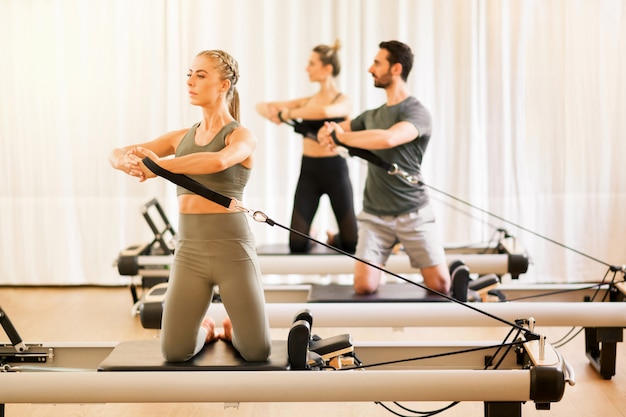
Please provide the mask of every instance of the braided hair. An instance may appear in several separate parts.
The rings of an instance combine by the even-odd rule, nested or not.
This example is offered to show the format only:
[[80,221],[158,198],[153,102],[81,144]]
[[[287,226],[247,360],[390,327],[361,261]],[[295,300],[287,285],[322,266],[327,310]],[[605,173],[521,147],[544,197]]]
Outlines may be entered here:
[[238,122],[240,121],[239,96],[236,87],[239,77],[239,70],[237,61],[232,56],[226,52],[221,50],[207,50],[197,54],[197,58],[201,56],[210,58],[215,63],[215,67],[222,77],[230,81],[230,87],[227,93],[226,98],[229,104],[229,111],[232,117]]

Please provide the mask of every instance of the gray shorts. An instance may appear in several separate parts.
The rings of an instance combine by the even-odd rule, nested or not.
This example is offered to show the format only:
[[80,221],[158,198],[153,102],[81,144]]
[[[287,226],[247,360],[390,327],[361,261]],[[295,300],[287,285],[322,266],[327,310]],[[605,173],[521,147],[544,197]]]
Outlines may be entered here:
[[438,234],[435,222],[435,217],[429,204],[418,211],[395,216],[379,216],[367,213],[362,211],[357,217],[359,227],[357,246],[355,255],[364,260],[384,266],[393,248],[397,243],[401,243],[409,257],[411,266],[420,269],[445,263],[445,251]]

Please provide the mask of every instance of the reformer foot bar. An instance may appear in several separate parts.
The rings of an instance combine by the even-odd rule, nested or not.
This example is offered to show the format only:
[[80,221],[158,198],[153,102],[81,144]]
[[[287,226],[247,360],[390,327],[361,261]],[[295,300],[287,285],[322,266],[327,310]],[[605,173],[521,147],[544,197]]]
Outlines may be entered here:
[[[182,367],[161,364],[134,370],[130,366],[117,370],[99,369],[99,363],[93,369],[56,369],[52,366],[0,374],[3,388],[0,392],[0,403],[101,403],[146,402],[310,402],[313,391],[315,400],[327,402],[384,401],[533,401],[532,391],[557,393],[539,401],[560,401],[565,380],[573,376],[566,370],[562,359],[555,350],[546,345],[545,359],[523,364],[506,364],[510,369],[494,370],[481,370],[484,363],[484,356],[479,357],[479,362],[455,370],[446,360],[445,369],[420,369],[415,365],[392,369],[353,371],[320,371],[250,370],[234,367],[237,372],[226,370],[208,370],[201,366]],[[425,346],[422,350],[419,345],[370,345],[355,346],[356,355],[367,357],[379,357],[376,351],[395,352],[394,358],[409,351],[411,356],[425,356],[435,351],[487,347],[492,345]],[[538,368],[554,376],[538,383],[545,387],[530,387]],[[526,351],[531,357],[539,354],[538,342],[529,342]],[[42,344],[42,348],[53,350],[59,356],[64,348]],[[458,386],[459,380],[466,389],[450,390],[450,386]],[[77,355],[84,350],[74,350],[73,354]],[[487,355],[496,349],[482,352]]]
[[[325,255],[305,254],[268,254],[259,253],[259,264],[262,272],[266,275],[276,274],[280,275],[297,274],[333,275],[352,274],[354,270],[354,261],[350,258],[329,254]],[[500,275],[511,273],[517,276],[527,271],[528,261],[527,256],[516,254],[484,254],[456,253],[446,252],[446,260],[448,264],[457,260],[464,262],[472,272],[480,274],[494,273]],[[385,268],[395,273],[402,274],[418,274],[419,270],[410,266],[408,257],[404,253],[390,256]]]
[[[315,326],[330,328],[380,327],[388,328],[419,327],[495,327],[503,324],[486,316],[469,311],[461,305],[452,303],[365,303],[361,304],[343,303],[332,303],[285,304],[280,303],[266,305],[271,328],[283,328],[288,326],[288,312],[297,309],[309,309],[315,318]],[[485,303],[477,306],[481,310],[509,321],[524,317],[534,319],[538,326],[547,327],[610,327],[621,328],[626,327],[626,303]],[[213,303],[209,309],[209,315],[219,322],[226,314],[223,305],[219,303]]]
[[[271,328],[284,328],[289,326],[290,311],[308,309],[315,317],[316,327],[470,327],[479,327],[502,326],[500,322],[494,320],[487,316],[470,311],[461,304],[444,302],[424,303],[420,302],[358,303],[335,302],[331,303],[299,303],[279,302],[266,305]],[[568,326],[591,327],[626,327],[626,302],[504,302],[500,303],[473,303],[475,307],[482,311],[509,321],[522,317],[528,318],[532,317],[541,326],[559,327]],[[167,284],[158,284],[146,294],[139,315],[145,328],[160,328],[160,318]],[[211,303],[208,314],[219,323],[226,314],[222,303]]]
[[[312,402],[311,392],[315,393],[313,400],[327,402],[418,401],[481,401],[485,403],[485,417],[502,416],[501,407],[506,407],[508,415],[521,417],[521,403],[534,402],[537,409],[550,409],[550,403],[561,401],[566,384],[575,384],[575,374],[555,349],[541,339],[521,342],[517,348],[505,354],[497,369],[485,366],[485,357],[497,357],[499,342],[468,342],[453,344],[380,343],[354,344],[354,354],[364,364],[401,360],[395,364],[357,370],[344,369],[332,371],[311,370],[295,371],[286,369],[285,342],[275,341],[269,365],[237,363],[236,355],[228,352],[231,346],[221,341],[209,346],[192,363],[174,364],[162,363],[158,340],[124,342],[110,345],[29,345],[34,365],[29,366],[25,353],[11,357],[8,352],[14,347],[0,345],[4,373],[0,373],[0,402],[4,412],[4,404],[19,403],[104,403],[203,402],[233,403],[246,402]],[[459,351],[463,354],[415,361],[400,361],[406,358],[429,357],[434,354]]]
[[[389,327],[393,328],[414,327],[478,327],[501,326],[501,322],[495,321],[486,315],[470,312],[461,304],[441,302],[331,302],[326,303],[308,302],[286,302],[270,302],[267,306],[268,317],[272,328],[283,328],[289,325],[289,311],[308,309],[316,317],[315,327],[345,328],[364,327]],[[511,322],[520,317],[530,318],[541,326],[560,327],[569,326],[585,328],[585,352],[592,365],[604,379],[611,379],[616,373],[616,345],[623,341],[623,330],[626,326],[626,285],[621,282],[615,285],[607,302],[524,302],[474,303],[475,307],[492,316],[496,316]],[[145,295],[138,311],[143,327],[159,329],[163,302],[167,284],[159,284],[148,291]],[[222,303],[212,303],[208,314],[219,322],[226,316]],[[403,286],[407,284],[392,284]]]
[[[350,258],[329,252],[321,253],[297,254],[281,253],[280,249],[274,252],[264,252],[260,246],[258,254],[259,265],[263,275],[331,275],[352,274],[355,261]],[[446,263],[457,261],[464,262],[473,273],[502,275],[509,274],[516,277],[528,271],[529,260],[525,254],[488,253],[468,252],[462,252],[457,249],[446,249]],[[117,261],[118,273],[123,276],[140,276],[145,280],[163,281],[169,277],[169,267],[173,259],[173,255],[150,255],[146,253],[149,246],[145,245],[135,245],[126,249],[119,254]],[[419,270],[412,267],[406,254],[398,253],[390,256],[386,269],[399,274],[418,274]]]

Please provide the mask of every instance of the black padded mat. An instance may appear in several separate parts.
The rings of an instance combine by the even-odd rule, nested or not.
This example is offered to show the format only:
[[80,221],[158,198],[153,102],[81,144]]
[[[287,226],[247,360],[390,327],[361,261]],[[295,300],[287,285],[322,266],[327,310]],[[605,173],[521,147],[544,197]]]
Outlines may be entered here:
[[319,244],[314,244],[309,252],[301,253],[291,253],[289,248],[287,244],[265,244],[257,247],[257,254],[261,256],[266,255],[341,255],[341,253],[325,247]]
[[265,370],[272,371],[288,369],[287,341],[272,341],[272,352],[267,362],[246,362],[228,342],[218,341],[206,345],[202,351],[189,361],[178,363],[165,362],[161,354],[160,339],[150,340],[126,341],[118,344],[104,361],[99,365],[99,371],[225,371],[229,370],[238,371]]
[[368,295],[358,295],[355,293],[352,285],[330,284],[312,284],[309,292],[307,301],[310,303],[355,302],[442,302],[447,300],[420,287],[410,284],[398,283],[400,284],[387,284],[381,285],[376,293]]

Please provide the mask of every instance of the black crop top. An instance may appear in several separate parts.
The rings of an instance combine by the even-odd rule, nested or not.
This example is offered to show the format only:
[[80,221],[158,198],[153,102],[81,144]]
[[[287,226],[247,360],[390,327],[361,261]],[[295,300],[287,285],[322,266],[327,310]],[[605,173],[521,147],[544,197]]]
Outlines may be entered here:
[[305,119],[298,121],[293,121],[294,132],[301,134],[305,138],[315,140],[317,141],[317,134],[320,128],[324,126],[325,122],[334,122],[338,123],[344,121],[345,117],[340,118],[320,119],[307,120]]

